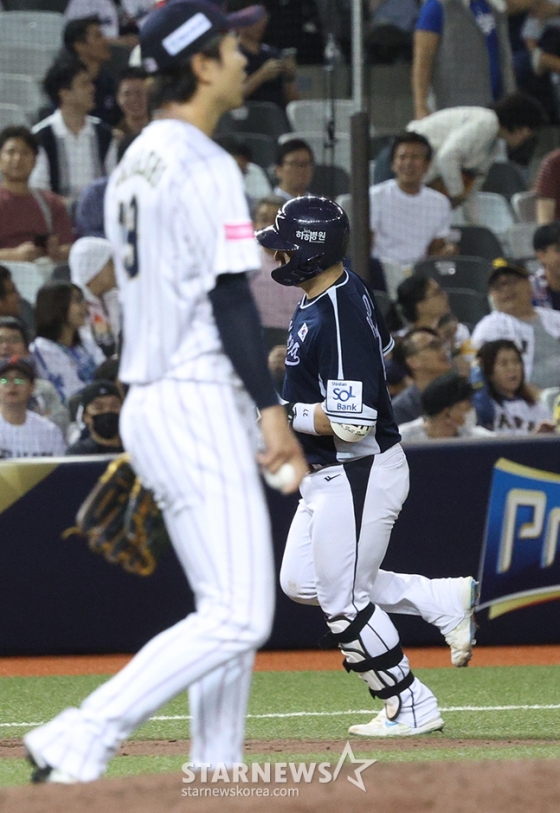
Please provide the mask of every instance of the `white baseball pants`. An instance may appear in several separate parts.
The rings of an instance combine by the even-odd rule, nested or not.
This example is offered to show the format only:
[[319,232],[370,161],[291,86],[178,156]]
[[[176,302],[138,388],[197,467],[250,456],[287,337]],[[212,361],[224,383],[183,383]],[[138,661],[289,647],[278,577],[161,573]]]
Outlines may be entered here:
[[196,611],[152,639],[120,673],[91,694],[79,708],[67,709],[50,722],[30,732],[24,739],[37,760],[66,772],[84,782],[99,778],[121,741],[168,701],[188,687],[192,718],[192,762],[229,765],[242,759],[245,716],[255,650],[269,637],[274,607],[274,577],[268,513],[256,465],[253,441],[254,409],[248,395],[224,385],[164,380],[151,385],[131,387],[121,416],[121,435],[136,470],[146,486],[152,489],[161,505],[172,543],[195,596]]

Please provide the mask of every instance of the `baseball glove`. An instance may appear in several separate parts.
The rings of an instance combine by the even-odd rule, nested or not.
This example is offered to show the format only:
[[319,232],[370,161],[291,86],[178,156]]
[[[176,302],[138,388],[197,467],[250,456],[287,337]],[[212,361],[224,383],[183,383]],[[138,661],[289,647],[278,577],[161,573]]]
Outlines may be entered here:
[[78,511],[76,530],[87,538],[90,550],[102,554],[110,563],[119,563],[126,571],[145,576],[150,575],[155,569],[161,554],[169,542],[163,518],[151,492],[144,487],[131,466],[129,455],[123,454],[110,463]]

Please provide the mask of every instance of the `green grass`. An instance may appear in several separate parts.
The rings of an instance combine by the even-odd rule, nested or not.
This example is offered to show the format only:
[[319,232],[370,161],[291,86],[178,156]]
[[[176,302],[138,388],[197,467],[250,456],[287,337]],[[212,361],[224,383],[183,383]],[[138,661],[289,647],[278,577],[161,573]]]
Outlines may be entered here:
[[[463,670],[441,669],[417,670],[417,674],[436,693],[446,721],[445,731],[415,739],[412,747],[401,750],[390,741],[381,745],[371,740],[351,739],[356,755],[385,761],[419,761],[449,759],[560,758],[560,709],[491,709],[498,706],[560,705],[560,667],[524,667],[472,668]],[[341,671],[319,672],[265,672],[255,674],[247,724],[247,738],[259,740],[281,739],[325,741],[324,751],[318,744],[316,753],[310,754],[292,747],[291,753],[277,752],[274,756],[254,754],[247,761],[332,761],[337,755],[326,749],[332,740],[346,740],[348,725],[370,719],[375,710],[363,682]],[[0,724],[15,723],[19,725],[0,725],[0,738],[21,737],[30,727],[24,723],[36,723],[47,720],[67,705],[75,705],[105,679],[99,676],[0,679]],[[109,776],[178,770],[187,757],[181,756],[132,756],[116,758],[110,765]],[[189,735],[188,720],[150,720],[134,734],[137,739],[186,739]],[[0,786],[27,782],[29,771],[23,760],[1,759],[0,764]],[[184,716],[189,713],[186,696],[180,696],[158,712],[158,716]],[[300,712],[323,713],[315,716],[268,716],[293,714]],[[474,707],[479,710],[452,710],[457,708]]]

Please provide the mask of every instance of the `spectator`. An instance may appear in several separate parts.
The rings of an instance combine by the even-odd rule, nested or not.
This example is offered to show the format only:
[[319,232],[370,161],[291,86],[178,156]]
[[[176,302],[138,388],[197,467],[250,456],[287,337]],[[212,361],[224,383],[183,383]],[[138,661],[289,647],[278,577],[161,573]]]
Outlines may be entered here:
[[245,26],[238,31],[240,49],[247,60],[246,72],[247,76],[244,88],[244,97],[250,101],[263,101],[272,102],[283,108],[290,102],[299,98],[296,81],[296,67],[295,54],[287,54],[270,45],[266,45],[262,41],[269,19],[269,15],[264,5],[253,6],[248,0],[228,0],[228,12],[240,12],[246,19],[250,17],[254,20],[252,25]]
[[94,86],[85,66],[75,58],[66,56],[55,62],[48,71],[44,81],[44,89],[57,109],[53,114],[40,122],[33,129],[41,146],[36,165],[30,179],[30,186],[51,190],[67,198],[72,205],[83,189],[96,178],[109,174],[116,164],[116,146],[111,129],[107,124],[88,114],[94,105]]
[[537,197],[536,206],[536,218],[538,223],[542,225],[551,223],[555,220],[560,220],[560,149],[555,149],[544,157],[540,165],[534,186],[534,191]]
[[234,157],[242,173],[245,192],[249,202],[251,210],[259,199],[270,195],[272,187],[264,170],[252,161],[252,152],[248,144],[239,137],[232,135],[227,135],[223,136],[219,136],[214,139],[220,146]]
[[[260,272],[251,278],[250,284],[259,312],[264,331],[267,346],[270,351],[277,346],[286,345],[288,327],[296,306],[302,298],[302,292],[298,287],[280,286],[271,278],[271,271],[278,266],[278,262],[274,259],[274,254],[259,245],[258,248],[261,261]],[[273,224],[277,213],[285,201],[281,197],[269,196],[261,199],[255,207],[253,221],[256,232]]]
[[[89,183],[79,196],[76,206],[74,219],[76,230],[79,236],[105,237],[104,222],[104,198],[109,176],[105,175]],[[117,162],[120,161],[125,152],[137,136],[128,134],[118,141],[117,152]]]
[[[430,143],[434,152],[434,159],[424,179],[426,184],[435,186],[446,194],[454,207],[464,202],[470,194],[480,189],[491,165],[499,154],[500,148],[499,139],[503,139],[509,149],[516,149],[534,137],[535,132],[545,121],[544,111],[539,103],[525,94],[516,93],[503,98],[492,110],[479,107],[457,107],[441,110],[422,119],[410,122],[405,129],[424,135]],[[476,220],[475,213],[471,211],[470,218]]]
[[313,151],[307,142],[302,139],[294,138],[286,141],[279,146],[277,156],[275,171],[278,184],[274,189],[274,195],[281,197],[284,201],[307,194],[313,177],[314,161]]
[[479,379],[483,386],[476,388],[473,401],[477,412],[478,423],[498,434],[513,435],[525,435],[537,432],[552,432],[555,426],[550,413],[538,399],[533,388],[529,387],[525,381],[522,355],[515,343],[508,340],[488,341],[480,347],[477,355],[479,369],[473,380]]
[[95,88],[95,101],[93,109],[87,112],[99,118],[110,126],[114,126],[120,120],[121,112],[117,105],[115,79],[104,66],[111,59],[111,51],[109,42],[103,33],[97,16],[91,16],[71,20],[66,24],[63,36],[64,46],[68,54],[80,61],[86,68]]
[[431,86],[434,93],[436,110],[465,106],[487,107],[516,90],[508,31],[507,8],[489,0],[427,0],[421,7],[414,36],[412,78],[415,117],[418,121],[430,115],[428,97]]
[[487,437],[493,436],[492,432],[476,424],[476,414],[472,402],[473,390],[472,385],[455,371],[451,371],[432,381],[424,390],[421,396],[422,415],[414,420],[399,426],[403,442],[410,442],[437,439]]
[[412,329],[397,343],[393,352],[393,360],[406,370],[407,374],[412,378],[413,383],[395,397],[392,403],[395,419],[398,425],[414,420],[422,415],[421,394],[432,381],[451,370],[452,366],[444,345],[437,332],[431,328],[423,327]]
[[32,332],[34,328],[33,311],[31,304],[21,297],[12,277],[11,271],[6,266],[0,265],[0,317],[14,317],[22,320],[28,332]]
[[431,164],[432,148],[425,137],[411,131],[398,136],[394,141],[391,150],[391,164],[396,178],[370,187],[370,226],[372,233],[372,256],[380,260],[386,259],[404,266],[410,266],[427,255],[448,256],[457,253],[457,248],[450,240],[451,206],[446,196],[423,185],[423,178]]
[[533,290],[533,305],[560,310],[560,222],[556,221],[542,226],[537,229],[533,237],[533,246],[537,257],[541,264],[541,268],[535,273],[531,275],[531,282]]
[[59,196],[49,191],[33,189],[29,186],[29,179],[35,166],[39,149],[35,136],[25,126],[10,126],[0,131],[0,260],[31,262],[46,256],[55,263],[66,261],[74,237],[72,224],[63,201]]
[[532,288],[528,273],[524,268],[500,263],[489,276],[489,289],[494,309],[492,313],[482,318],[473,331],[472,342],[476,350],[486,342],[501,339],[507,339],[515,342],[522,354],[526,380],[539,388],[560,386],[560,312],[553,309],[532,306]]
[[[69,424],[69,414],[53,385],[45,379],[35,377],[34,388],[27,408],[48,419],[58,426],[62,433],[65,434]],[[13,356],[17,356],[25,360],[29,358],[29,346],[27,334],[24,326],[20,319],[3,315],[0,319],[0,360],[4,361]]]
[[98,18],[101,29],[104,35],[109,41],[121,46],[133,48],[138,41],[137,33],[138,28],[155,5],[155,0],[113,0],[70,0],[64,12],[66,20],[76,19],[94,16]]
[[151,119],[148,107],[148,76],[145,70],[139,67],[128,67],[121,72],[118,81],[116,98],[119,110],[122,116],[117,122],[116,129],[125,136],[138,135]]
[[459,322],[456,316],[453,313],[449,312],[442,315],[438,322],[437,330],[451,359],[456,370],[462,375],[468,378],[470,373],[470,368],[475,356],[474,349],[470,340],[470,332],[466,325]]
[[85,325],[87,318],[87,306],[81,288],[69,282],[58,282],[46,285],[39,289],[35,306],[36,338],[31,347],[40,376],[47,379],[54,385],[62,400],[66,402],[73,393],[92,381],[95,368],[104,360],[104,353],[87,334],[81,335],[80,329]]
[[115,3],[111,0],[69,0],[64,13],[65,19],[67,23],[74,20],[87,18],[92,19],[96,19],[104,36],[109,40],[117,40],[119,35],[119,14]]
[[111,356],[115,351],[121,327],[121,314],[115,277],[112,246],[107,239],[94,237],[84,237],[76,241],[70,253],[69,262],[72,282],[82,290],[88,306],[88,323],[91,328],[93,338],[107,357]]
[[[397,289],[397,309],[404,319],[406,324],[406,329],[425,327],[435,330],[439,330],[441,318],[450,313],[450,307],[447,293],[433,277],[427,276],[412,275],[401,282]],[[455,332],[454,340],[455,344],[468,340],[469,332],[465,325],[460,325]]]
[[28,409],[28,402],[32,395],[34,387],[35,371],[30,363],[14,355],[11,359],[0,361],[0,459],[12,458],[63,455],[65,450],[65,443],[60,429],[50,421]]
[[80,405],[83,411],[81,418],[86,428],[86,433],[67,449],[66,455],[112,454],[124,452],[119,434],[119,418],[123,402],[122,395],[118,387],[110,381],[102,380],[96,380],[82,390]]

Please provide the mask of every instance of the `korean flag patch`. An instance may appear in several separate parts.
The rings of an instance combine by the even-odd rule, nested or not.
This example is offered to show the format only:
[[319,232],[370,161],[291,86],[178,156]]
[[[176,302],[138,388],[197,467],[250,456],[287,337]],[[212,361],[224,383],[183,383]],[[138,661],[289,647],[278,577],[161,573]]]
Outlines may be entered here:
[[326,413],[332,415],[358,415],[362,413],[363,409],[362,394],[363,386],[363,382],[359,381],[341,380],[329,380],[327,383],[326,406]]
[[308,328],[306,323],[305,322],[299,330],[297,334],[301,342],[303,342],[308,332]]

